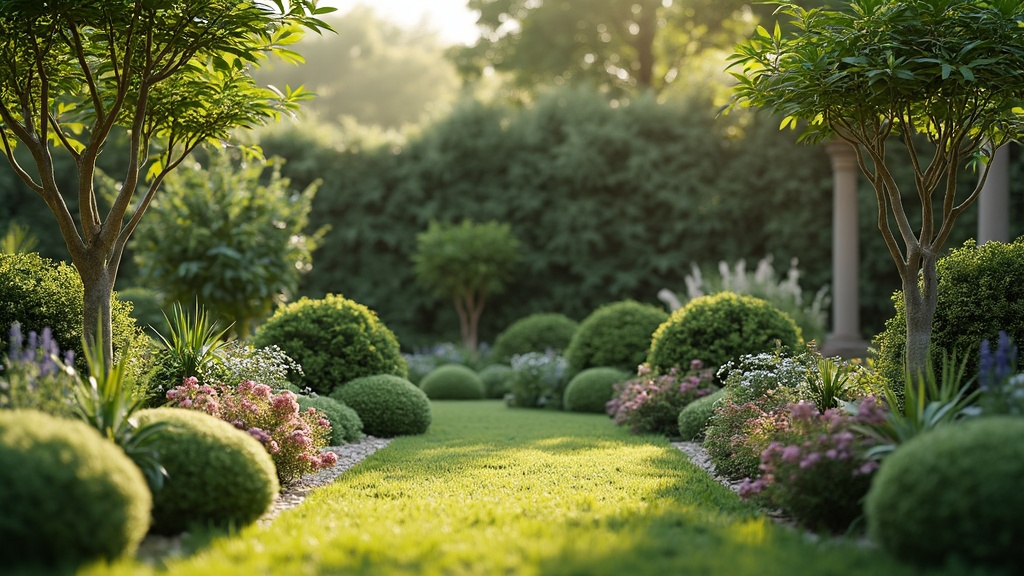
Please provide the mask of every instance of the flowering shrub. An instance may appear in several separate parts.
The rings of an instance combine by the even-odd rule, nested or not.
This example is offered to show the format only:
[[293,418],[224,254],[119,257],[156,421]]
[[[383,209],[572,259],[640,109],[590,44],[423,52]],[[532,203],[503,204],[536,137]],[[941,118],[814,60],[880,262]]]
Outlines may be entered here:
[[778,432],[787,427],[789,418],[786,406],[801,399],[794,388],[781,386],[764,391],[761,396],[751,400],[737,403],[736,399],[730,399],[732,390],[727,387],[725,397],[717,403],[705,434],[704,446],[718,474],[732,480],[758,476],[762,451],[771,443]]
[[26,343],[19,324],[15,321],[10,328],[9,351],[0,370],[0,409],[35,409],[57,416],[73,416],[73,389],[77,379],[75,371],[69,367],[74,366],[74,352],[69,350],[62,357],[59,347],[49,328],[43,328],[42,335],[30,330]]
[[861,501],[868,491],[872,475],[878,466],[877,462],[867,458],[864,453],[874,443],[871,439],[856,432],[857,426],[877,424],[885,419],[885,411],[870,395],[861,401],[856,415],[849,415],[833,408],[820,413],[812,402],[800,402],[787,406],[787,422],[780,426],[772,441],[761,453],[760,477],[756,479],[746,478],[740,489],[740,495],[745,498],[758,497],[772,506],[781,508],[808,527],[836,532],[845,530],[861,513]]
[[513,373],[511,381],[511,389],[516,407],[541,407],[560,408],[565,387],[568,381],[567,376],[568,365],[566,359],[552,350],[545,353],[534,352],[512,356],[511,363]]
[[209,368],[208,372],[204,374],[204,381],[217,382],[236,382],[253,381],[268,385],[275,391],[290,389],[291,385],[288,379],[288,373],[303,374],[301,366],[276,345],[257,348],[253,346],[232,341],[219,350],[220,362],[216,365]]
[[286,390],[275,395],[269,386],[249,380],[233,387],[224,385],[200,385],[195,377],[188,377],[182,384],[166,393],[171,405],[201,411],[219,418],[248,433],[260,442],[273,458],[281,484],[287,484],[316,469],[332,466],[338,461],[334,452],[320,452],[328,443],[331,432],[330,422],[313,408],[301,412],[295,394]]
[[614,385],[615,396],[606,405],[607,411],[618,425],[629,425],[633,433],[655,433],[673,436],[678,432],[678,419],[680,411],[693,401],[715,391],[710,370],[703,370],[700,360],[693,360],[687,373],[682,373],[678,367],[671,368],[667,374],[654,375],[645,363],[638,368],[637,378]]

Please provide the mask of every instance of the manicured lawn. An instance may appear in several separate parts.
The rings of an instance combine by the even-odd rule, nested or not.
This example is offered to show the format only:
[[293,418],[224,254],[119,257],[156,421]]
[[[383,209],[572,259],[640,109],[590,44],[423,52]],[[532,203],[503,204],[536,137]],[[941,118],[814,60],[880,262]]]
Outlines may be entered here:
[[[633,437],[602,416],[510,409],[496,401],[434,403],[434,422],[427,435],[400,438],[266,527],[252,526],[231,537],[220,538],[192,557],[168,562],[169,574],[633,574],[786,575],[889,575],[921,573],[895,562],[876,549],[863,549],[851,543],[815,543],[799,534],[773,524],[693,465],[662,437]],[[128,563],[92,572],[135,574],[153,571],[139,564]]]

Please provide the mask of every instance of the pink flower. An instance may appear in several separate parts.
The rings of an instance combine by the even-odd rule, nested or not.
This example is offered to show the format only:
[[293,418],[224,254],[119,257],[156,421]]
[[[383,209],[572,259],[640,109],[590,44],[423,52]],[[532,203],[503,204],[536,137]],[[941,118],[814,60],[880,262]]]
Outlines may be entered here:
[[789,445],[784,448],[781,455],[781,459],[786,462],[794,463],[798,461],[800,457],[800,447],[793,445]]
[[807,468],[814,465],[821,459],[821,455],[816,452],[812,452],[805,457],[799,464],[800,468]]

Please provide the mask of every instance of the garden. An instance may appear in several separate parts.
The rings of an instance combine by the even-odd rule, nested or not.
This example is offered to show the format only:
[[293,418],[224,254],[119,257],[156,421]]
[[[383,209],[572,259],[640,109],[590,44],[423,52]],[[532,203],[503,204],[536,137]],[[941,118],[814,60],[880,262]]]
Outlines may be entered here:
[[[303,89],[260,89],[251,73],[269,55],[296,62],[299,31],[330,34],[329,9],[312,0],[262,4],[214,0],[208,3],[6,3],[0,7],[0,128],[13,174],[51,211],[71,262],[43,256],[35,232],[12,223],[0,246],[0,567],[3,574],[666,574],[1013,574],[1023,565],[1024,377],[1016,346],[1024,340],[1024,239],[978,245],[957,228],[984,185],[993,151],[1024,133],[1024,9],[1018,2],[856,0],[835,9],[781,5],[786,26],[761,27],[732,50],[731,125],[759,132],[742,108],[764,108],[812,144],[836,138],[853,146],[877,204],[877,229],[900,284],[865,357],[835,358],[821,351],[828,338],[828,288],[804,290],[796,256],[780,274],[769,252],[749,271],[743,258],[670,275],[656,246],[674,231],[649,217],[614,221],[607,205],[622,190],[569,146],[589,130],[595,148],[623,145],[655,182],[672,146],[626,128],[636,118],[652,133],[672,113],[651,95],[628,105],[623,86],[606,86],[613,99],[559,91],[502,120],[489,106],[466,107],[421,140],[343,159],[357,198],[348,207],[371,218],[373,231],[340,226],[338,193],[316,210],[318,182],[261,157],[281,140],[228,148],[222,143],[300,109]],[[494,181],[570,191],[567,205],[592,217],[594,229],[559,220],[528,224],[549,206],[540,194],[501,204],[504,218],[454,217],[424,192],[454,166],[434,157],[445,129],[479,127],[516,159],[560,157],[515,175],[503,167]],[[317,255],[349,262],[310,282]],[[311,288],[345,273],[349,294]],[[558,125],[582,132],[538,140],[537,131]],[[107,149],[123,156],[119,174],[98,159]],[[119,264],[128,252],[131,283],[118,290]],[[570,116],[589,108],[609,129]],[[646,211],[669,201],[651,192]],[[729,244],[757,241],[734,232]],[[473,53],[451,56],[467,66]]]

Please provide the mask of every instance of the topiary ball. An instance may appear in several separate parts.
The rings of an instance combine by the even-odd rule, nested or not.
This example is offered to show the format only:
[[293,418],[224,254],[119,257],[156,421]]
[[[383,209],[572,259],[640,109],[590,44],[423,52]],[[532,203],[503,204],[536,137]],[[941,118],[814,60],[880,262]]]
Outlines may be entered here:
[[[972,239],[937,261],[937,272],[939,281],[937,301],[931,336],[931,343],[937,374],[941,366],[942,352],[949,354],[956,352],[958,360],[967,359],[966,374],[977,374],[980,344],[985,339],[995,342],[1000,331],[1005,331],[1016,343],[1024,342],[1024,237],[1011,243],[988,242],[979,248]],[[906,314],[902,291],[894,293],[895,315],[886,322],[885,330],[874,338],[873,345],[877,351],[876,369],[888,382],[901,388],[903,384],[906,340]]]
[[429,399],[436,400],[477,400],[485,398],[485,387],[479,375],[473,369],[457,364],[446,364],[435,369],[426,375],[420,383],[420,387]]
[[389,437],[422,434],[429,428],[432,418],[430,401],[423,391],[404,378],[388,374],[362,377],[349,382],[334,391],[331,397],[348,405],[358,413],[364,425],[364,431],[368,434],[379,437]]
[[330,442],[333,447],[360,440],[363,436],[363,425],[357,413],[345,404],[326,396],[311,396],[297,395],[297,401],[302,412],[311,407],[323,413],[331,423],[332,430]]
[[652,334],[669,316],[667,312],[655,306],[630,300],[603,305],[582,321],[564,354],[569,364],[570,373],[577,373],[590,367],[611,367],[635,373],[639,364],[644,362],[650,346]]
[[1020,485],[1024,472],[1024,418],[993,416],[942,427],[916,437],[901,446],[884,460],[873,481],[865,503],[865,512],[870,536],[884,548],[903,560],[924,565],[940,564],[949,559],[958,558],[970,564],[1017,569],[1024,564],[1024,523],[1020,520],[1024,506],[1024,492]]
[[702,439],[714,411],[714,404],[726,394],[726,389],[720,389],[709,395],[693,401],[681,410],[678,420],[678,431],[684,442]]
[[9,568],[29,566],[75,566],[92,561],[132,555],[149,528],[152,498],[142,473],[119,447],[82,422],[60,419],[40,412],[0,410],[0,562],[0,573]]
[[261,347],[275,344],[302,367],[303,374],[290,373],[289,377],[299,388],[308,387],[318,394],[327,395],[343,383],[364,376],[379,374],[391,374],[405,378],[407,374],[407,363],[401,355],[398,342],[394,335],[369,308],[341,296],[329,294],[322,299],[314,300],[305,297],[281,308],[268,320],[258,327],[253,342],[254,346]]
[[509,365],[501,364],[492,364],[480,370],[478,374],[485,387],[485,398],[500,399],[511,391],[511,383],[514,373],[513,369]]
[[563,351],[569,344],[579,324],[565,315],[556,313],[543,313],[530,315],[519,320],[510,325],[496,338],[492,352],[496,361],[507,363],[515,355],[531,352],[545,352],[550,349],[559,352]]
[[274,463],[269,454],[254,437],[215,417],[198,411],[179,408],[158,408],[140,411],[137,417],[141,423],[166,422],[170,425],[154,440],[153,445],[168,473],[164,486],[155,496],[153,510],[153,533],[169,535],[180,533],[193,524],[221,527],[240,527],[254,522],[268,510],[279,490],[279,484]]
[[693,360],[701,360],[706,367],[717,367],[744,355],[770,351],[775,348],[777,340],[784,347],[795,351],[802,343],[800,329],[789,316],[763,299],[727,292],[696,298],[672,314],[654,333],[647,360],[653,370],[665,372],[676,366],[687,369]]
[[631,379],[631,374],[617,368],[599,367],[584,369],[570,380],[563,395],[563,408],[568,411],[598,413],[605,413],[607,402],[611,400],[614,395],[614,384]]

